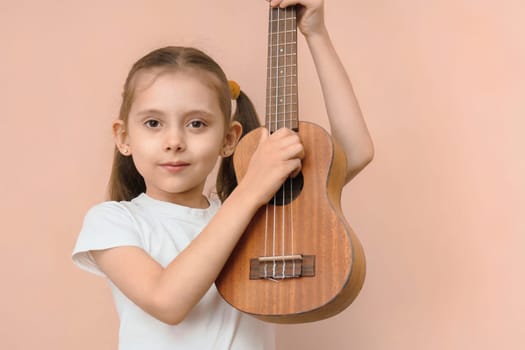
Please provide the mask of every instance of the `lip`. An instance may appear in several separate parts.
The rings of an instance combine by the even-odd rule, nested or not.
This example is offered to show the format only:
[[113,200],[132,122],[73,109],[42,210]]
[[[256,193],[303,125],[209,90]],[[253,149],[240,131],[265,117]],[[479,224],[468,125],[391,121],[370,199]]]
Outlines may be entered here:
[[160,163],[159,165],[166,170],[172,173],[176,173],[181,171],[187,168],[190,164],[186,162],[180,161],[176,161],[178,162],[170,162]]

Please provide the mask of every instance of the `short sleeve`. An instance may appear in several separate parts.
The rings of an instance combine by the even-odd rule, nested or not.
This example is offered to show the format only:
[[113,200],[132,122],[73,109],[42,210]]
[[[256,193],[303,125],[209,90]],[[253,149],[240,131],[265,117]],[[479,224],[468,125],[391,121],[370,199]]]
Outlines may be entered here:
[[105,276],[91,256],[90,251],[106,249],[122,246],[132,246],[141,247],[143,246],[140,233],[133,217],[127,208],[119,202],[105,202],[91,208],[87,213],[84,219],[83,224],[72,255],[73,262],[80,268],[101,276]]

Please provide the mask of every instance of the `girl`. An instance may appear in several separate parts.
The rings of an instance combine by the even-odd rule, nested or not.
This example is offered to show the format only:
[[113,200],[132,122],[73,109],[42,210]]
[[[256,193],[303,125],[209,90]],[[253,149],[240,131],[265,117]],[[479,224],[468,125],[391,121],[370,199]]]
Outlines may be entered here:
[[[242,133],[258,125],[252,104],[233,81],[229,83],[220,67],[209,57],[194,48],[168,47],[153,51],[134,64],[125,83],[119,119],[112,124],[116,147],[110,185],[110,201],[95,206],[87,213],[73,255],[74,262],[83,268],[106,277],[109,282],[120,318],[119,349],[272,349],[274,340],[270,326],[234,310],[219,297],[213,283],[256,210],[271,198],[286,178],[299,172],[304,151],[299,138],[293,131],[283,128],[270,135],[263,135],[245,176],[238,185],[233,181],[229,160]],[[373,150],[370,138],[345,71],[334,50],[325,27],[322,0],[271,0],[270,6],[300,5],[298,26],[307,41],[319,74],[331,126],[335,138],[344,148],[348,160],[347,181],[351,180],[372,158]],[[224,158],[217,180],[217,189],[222,202],[203,196],[204,183],[219,157]],[[237,108],[232,122],[230,97],[237,100]]]

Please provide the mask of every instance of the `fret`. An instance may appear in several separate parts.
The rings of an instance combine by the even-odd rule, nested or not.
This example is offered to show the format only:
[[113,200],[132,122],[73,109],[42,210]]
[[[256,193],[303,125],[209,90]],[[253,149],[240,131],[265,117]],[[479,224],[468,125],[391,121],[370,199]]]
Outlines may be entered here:
[[289,117],[284,117],[282,118],[277,118],[269,120],[269,123],[272,124],[289,124],[295,122],[297,122],[297,120],[293,118]]
[[296,106],[299,104],[298,103],[297,99],[293,98],[295,99],[287,101],[282,100],[278,100],[274,98],[268,98],[266,99],[267,107],[270,108],[278,108],[290,106]]
[[285,102],[282,98],[283,95],[276,96],[267,97],[266,100],[269,101],[273,102],[272,104],[276,105],[277,104],[297,104],[297,100],[291,98],[297,97],[297,94],[291,94],[289,95],[284,95],[290,97],[292,100],[290,101],[292,102],[288,101]]
[[266,120],[271,120],[272,122],[281,121],[288,121],[293,120],[298,117],[297,116],[297,109],[296,109],[292,111],[285,111],[275,112],[269,113],[267,117],[271,117],[270,118]]
[[297,84],[294,82],[287,83],[285,82],[290,81],[293,79],[287,79],[279,78],[278,82],[277,79],[273,79],[272,84],[267,84],[270,85],[266,87],[266,91],[272,91],[276,90],[281,89],[288,91],[290,91],[285,93],[292,93],[296,91],[297,89]]
[[291,84],[287,85],[281,85],[269,87],[268,86],[267,90],[275,90],[280,89],[287,90],[287,91],[291,90],[292,91],[288,94],[293,94],[295,89],[292,88],[294,88],[298,85],[295,84]]
[[[290,74],[284,75],[282,73],[272,77],[272,82],[276,80],[277,79],[282,79],[285,81],[294,81],[297,79],[293,79],[291,78],[295,78],[298,76],[295,74]],[[286,86],[292,86],[296,87],[298,85],[294,83],[289,83],[291,84],[286,84]],[[284,86],[284,84],[280,85],[278,86]],[[273,85],[275,85],[274,83]]]
[[[280,72],[280,73],[273,71],[275,72],[268,72],[268,78],[267,85],[276,86],[281,86],[285,85],[290,86],[296,86],[297,76],[296,72]],[[291,74],[286,74],[286,73],[290,73]]]
[[280,118],[272,119],[271,122],[275,124],[278,123],[289,123],[295,121],[291,118],[283,117],[285,118]]
[[296,64],[297,63],[296,58],[296,53],[294,52],[278,52],[276,53],[270,53],[268,54],[268,58],[267,60],[268,64],[273,63],[280,63],[284,66],[291,66]]
[[[284,108],[284,106],[282,106],[278,108],[273,108],[268,112],[267,117],[269,117],[273,120],[277,118],[274,116],[283,116],[283,117],[288,119],[292,119],[297,116],[294,116],[294,113],[297,113],[298,109],[296,108]],[[297,106],[298,105],[294,106],[297,107]]]
[[296,93],[297,88],[297,84],[293,83],[290,83],[286,84],[286,80],[284,79],[279,80],[281,81],[274,81],[277,79],[273,79],[275,80],[271,82],[270,81],[267,87],[267,92],[275,92],[275,90],[278,90],[284,93],[289,94]]
[[282,91],[288,93],[292,93],[296,91],[297,89],[297,84],[291,79],[286,79],[282,78],[276,79],[274,77],[273,81],[268,81],[267,86],[267,92],[273,91],[277,90],[282,89]]
[[283,42],[274,43],[269,46],[269,52],[276,53],[292,52],[296,52],[295,50],[297,45],[291,42],[281,41]]
[[284,50],[280,51],[274,52],[269,52],[268,55],[268,60],[266,61],[275,61],[280,58],[288,60],[287,61],[287,63],[295,63],[295,57],[297,53],[293,51],[289,50]]
[[289,77],[294,78],[290,80],[296,80],[297,76],[296,67],[295,65],[292,67],[289,65],[283,68],[284,67],[268,67],[268,71],[267,74],[269,79],[270,77],[274,79],[278,78],[284,78]]
[[289,33],[296,33],[298,32],[294,29],[295,30],[279,30],[271,33],[268,35],[277,35]]
[[297,101],[295,101],[287,103],[283,102],[275,103],[277,101],[273,100],[267,100],[267,107],[275,110],[279,108],[284,109],[290,107],[290,108],[298,105]]
[[297,108],[295,108],[299,105],[297,103],[288,105],[284,105],[282,104],[277,106],[270,104],[266,106],[271,109],[268,114],[271,115],[279,114],[283,114],[297,112]]
[[293,88],[296,86],[291,86],[287,87],[272,87],[267,89],[267,93],[268,93],[274,92],[275,94],[270,95],[272,96],[267,96],[267,100],[269,98],[281,97],[292,96],[297,96],[297,91]]
[[283,111],[279,112],[269,113],[270,118],[272,122],[285,121],[290,121],[295,119],[296,118],[297,110],[292,110],[294,111]]
[[267,116],[281,115],[285,115],[291,113],[296,113],[298,109],[298,104],[297,102],[291,103],[278,103],[280,104],[271,103],[274,101],[267,101],[267,106],[268,110],[267,112]]
[[274,19],[269,19],[269,21],[270,23],[279,22],[287,20],[295,20],[295,18],[291,18],[292,17],[288,18]]
[[292,18],[291,16],[286,18],[282,17],[275,18],[273,19],[269,19],[269,32],[275,31],[276,28],[284,27],[289,28],[295,29],[296,27],[296,18]]
[[266,101],[272,101],[274,105],[275,104],[296,104],[297,102],[297,96],[298,96],[296,91],[292,91],[292,89],[287,89],[287,91],[278,91],[275,89],[273,89],[274,94],[271,94],[272,91],[268,91],[268,88],[267,91],[268,96],[266,97]]
[[268,88],[267,91],[267,95],[268,93],[267,99],[274,98],[285,98],[288,96],[297,96],[297,90],[292,87],[288,87],[290,88]]
[[271,122],[267,123],[266,127],[270,130],[270,134],[281,128],[285,127],[294,130],[298,130],[298,121],[296,120],[287,120],[289,121]]
[[[296,108],[290,109],[286,109],[286,110],[281,108],[280,110],[273,109],[266,115],[269,116],[283,116],[283,118],[287,118],[289,119],[293,117],[288,116],[295,113],[297,113],[298,109]],[[271,119],[274,120],[274,118]]]
[[281,121],[286,121],[293,120],[297,118],[297,109],[293,110],[287,111],[281,111],[269,113],[267,116],[267,120],[271,120],[272,122]]
[[[269,62],[269,66],[267,70],[267,74],[271,74],[275,77],[277,75],[281,76],[284,74],[293,74],[295,75],[297,73],[295,67],[298,65],[294,62],[280,62],[282,64],[277,64],[279,62],[273,61]],[[276,65],[271,66],[270,62]],[[273,74],[277,72],[279,72],[279,74]]]
[[294,64],[283,65],[276,67],[267,67],[267,71],[268,70],[279,68],[295,67],[298,65],[296,63],[292,63]]
[[291,104],[285,104],[275,105],[271,103],[270,103],[266,106],[269,110],[267,114],[267,116],[269,115],[284,114],[297,112],[298,107],[297,109],[298,104],[297,103]]
[[270,56],[270,58],[285,58],[296,57],[296,53],[290,53],[288,54],[284,53],[282,54]]
[[296,65],[295,57],[277,56],[273,57],[270,57],[268,61],[269,61],[269,64],[276,64],[272,67],[275,68],[276,66],[285,67],[292,67]]
[[293,104],[297,104],[297,94],[290,94],[288,95],[283,95],[267,97],[265,102],[270,103],[271,101],[271,105],[277,105],[277,104],[281,105],[288,104],[292,105]]
[[289,30],[285,28],[281,29],[279,29],[269,33],[268,35],[269,39],[270,39],[277,36],[287,37],[291,37],[296,39],[297,35],[297,31],[295,29],[293,30]]
[[266,106],[271,109],[268,114],[274,114],[278,113],[282,114],[290,112],[297,112],[297,108],[291,108],[293,107],[297,107],[298,105],[297,103],[291,104],[285,105],[287,104],[274,105],[271,103]]
[[296,22],[295,20],[287,19],[281,19],[279,20],[272,20],[271,19],[269,29],[270,27],[269,34],[270,34],[283,29],[289,31],[296,31]]
[[291,72],[292,74],[286,74],[282,72],[278,74],[272,74],[276,72],[269,72],[269,76],[268,85],[275,86],[280,86],[284,85],[293,86],[297,86],[296,82],[297,78],[297,74],[293,74],[295,72]]
[[295,48],[295,45],[298,43],[295,41],[291,41],[293,42],[285,42],[282,44],[271,44],[267,46],[272,47],[277,46],[288,45],[294,45],[291,47]]
[[295,52],[296,47],[296,43],[290,42],[279,42],[281,43],[274,44],[268,45],[271,49],[268,51],[274,53],[283,52]]

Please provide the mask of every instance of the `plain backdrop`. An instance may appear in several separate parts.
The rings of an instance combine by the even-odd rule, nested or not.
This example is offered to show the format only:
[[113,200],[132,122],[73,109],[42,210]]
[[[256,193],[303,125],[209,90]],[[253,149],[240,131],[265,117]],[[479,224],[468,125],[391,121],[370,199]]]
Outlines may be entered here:
[[[312,324],[278,327],[277,349],[439,350],[444,349],[523,349],[525,241],[525,156],[524,120],[525,104],[525,7],[521,0],[326,0],[326,17],[331,36],[351,78],[377,149],[374,161],[343,190],[344,213],[363,244],[367,258],[367,279],[360,295],[348,309],[332,319]],[[229,77],[238,81],[264,116],[267,13],[265,0],[119,1],[81,0],[12,1],[0,0],[0,149],[2,196],[0,203],[0,349],[116,349],[118,322],[109,291],[103,279],[77,269],[69,259],[86,210],[105,198],[113,147],[109,125],[118,112],[122,84],[132,63],[150,50],[165,45],[191,45],[205,50],[220,62]],[[300,118],[327,127],[326,115],[316,74],[303,38],[299,43]]]

